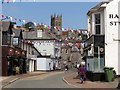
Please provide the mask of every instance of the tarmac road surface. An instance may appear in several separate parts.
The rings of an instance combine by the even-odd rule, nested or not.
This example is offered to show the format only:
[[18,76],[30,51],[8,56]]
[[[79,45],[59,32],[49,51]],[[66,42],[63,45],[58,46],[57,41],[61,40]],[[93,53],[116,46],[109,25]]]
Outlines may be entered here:
[[63,80],[63,78],[64,76],[72,73],[72,71],[68,71],[67,73],[61,72],[57,72],[49,73],[41,75],[30,77],[25,78],[15,81],[15,82],[10,84],[3,88],[76,88],[74,86],[66,84]]

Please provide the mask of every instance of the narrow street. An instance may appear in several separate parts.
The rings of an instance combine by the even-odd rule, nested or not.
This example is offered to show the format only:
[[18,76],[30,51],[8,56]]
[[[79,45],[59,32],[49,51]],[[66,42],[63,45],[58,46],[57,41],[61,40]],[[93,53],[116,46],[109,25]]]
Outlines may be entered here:
[[72,71],[68,71],[67,73],[63,72],[54,72],[48,73],[44,75],[35,76],[21,79],[13,83],[6,86],[5,88],[76,88],[73,86],[71,86],[67,84],[63,81],[63,77],[66,75],[71,74],[74,72]]
[[94,1],[84,0],[72,1],[68,0],[60,1],[62,0],[55,1],[47,0],[49,1],[39,0],[1,0],[1,5],[2,9],[0,21],[0,75],[1,73],[0,80],[1,82],[0,87],[5,90],[10,89],[38,89],[57,89],[61,90],[65,88],[76,89],[82,88],[85,90],[92,88],[111,88],[113,89],[120,88],[120,0],[98,0]]

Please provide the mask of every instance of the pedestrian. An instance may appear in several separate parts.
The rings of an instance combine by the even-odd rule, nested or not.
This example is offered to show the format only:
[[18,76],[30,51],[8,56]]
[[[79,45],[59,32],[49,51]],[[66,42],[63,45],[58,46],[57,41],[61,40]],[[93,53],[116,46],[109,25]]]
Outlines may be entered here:
[[68,65],[65,65],[65,72],[69,71],[68,70]]
[[20,67],[16,66],[16,74],[19,74],[19,68]]
[[53,70],[55,70],[55,64],[53,64]]
[[78,76],[76,77],[80,77],[80,72],[79,74],[80,70],[79,71],[80,67],[80,64],[78,68],[77,67]]
[[79,74],[81,83],[82,84],[85,78],[85,73],[86,71],[83,64],[80,64],[79,70]]

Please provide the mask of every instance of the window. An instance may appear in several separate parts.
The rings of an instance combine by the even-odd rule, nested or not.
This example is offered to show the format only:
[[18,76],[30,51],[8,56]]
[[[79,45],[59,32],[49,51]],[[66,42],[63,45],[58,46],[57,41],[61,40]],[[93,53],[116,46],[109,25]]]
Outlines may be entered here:
[[32,55],[35,55],[34,50],[32,50]]
[[95,34],[100,34],[101,32],[100,33],[101,27],[100,29],[101,25],[101,19],[100,21],[101,17],[99,12],[98,14],[95,14]]
[[42,30],[37,30],[37,37],[42,37]]
[[56,26],[58,26],[58,21],[56,21]]
[[59,26],[61,26],[61,22],[59,22]]
[[28,53],[31,54],[31,47],[32,46],[28,45]]
[[11,44],[11,36],[8,34],[7,38],[6,36],[7,40],[7,44]]

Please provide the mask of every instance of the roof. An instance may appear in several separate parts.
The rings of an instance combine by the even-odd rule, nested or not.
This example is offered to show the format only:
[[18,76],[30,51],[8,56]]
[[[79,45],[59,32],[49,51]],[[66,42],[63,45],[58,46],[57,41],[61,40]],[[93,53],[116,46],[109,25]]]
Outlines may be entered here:
[[110,1],[102,2],[98,3],[97,5],[90,9],[87,13],[87,15],[89,15],[94,12],[99,10],[101,8],[105,8],[107,6],[104,6],[102,7],[103,4],[107,4],[111,1],[109,0]]
[[20,35],[21,30],[16,30],[12,31],[15,33],[15,36],[19,37]]
[[2,31],[7,31],[8,30],[10,25],[10,21],[0,21],[0,28],[2,25]]
[[80,50],[75,46],[73,46],[72,49],[73,52],[78,52]]
[[[23,38],[26,39],[54,39],[54,37],[50,34],[49,33],[47,30],[37,30],[33,31],[29,31],[29,32],[24,31],[23,34]],[[38,37],[38,35],[39,35],[39,36]],[[32,37],[31,38],[31,36],[32,36]]]

